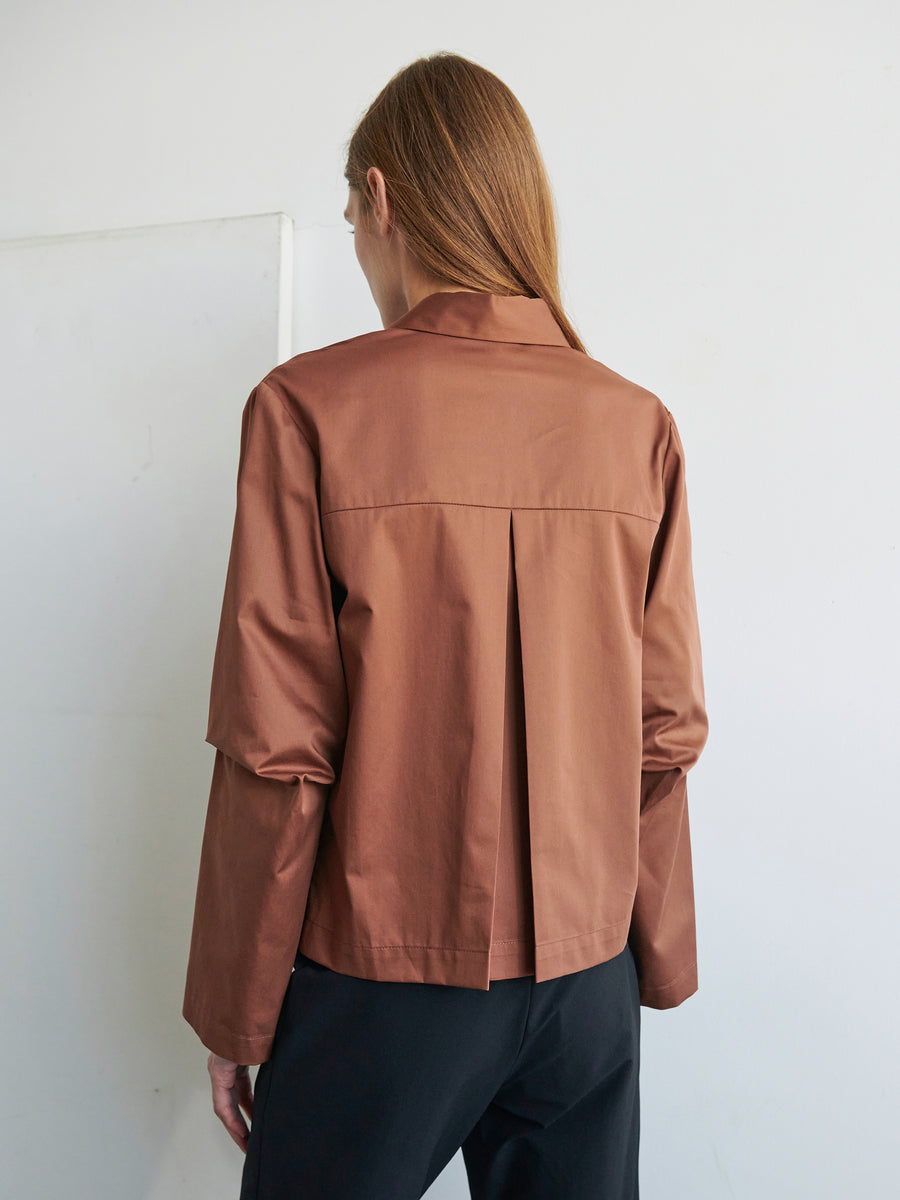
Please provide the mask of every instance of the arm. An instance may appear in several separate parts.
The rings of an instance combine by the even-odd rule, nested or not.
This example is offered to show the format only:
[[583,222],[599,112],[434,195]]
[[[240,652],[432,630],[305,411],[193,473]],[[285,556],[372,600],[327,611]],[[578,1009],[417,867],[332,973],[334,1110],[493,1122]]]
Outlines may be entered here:
[[643,750],[641,783],[639,873],[629,938],[638,971],[642,1005],[662,1009],[676,1006],[698,989],[693,885],[686,773],[697,761],[709,733],[703,685],[700,637],[693,580],[683,445],[673,418],[669,412],[669,435],[661,473],[665,506],[651,554],[644,610],[642,664]]
[[213,667],[207,739],[216,749],[201,854],[182,1014],[209,1050],[236,1063],[255,1065],[269,1058],[275,1027],[296,954],[329,789],[335,780],[346,727],[346,691],[320,526],[317,457],[272,385],[262,382],[252,391],[243,411],[235,520]]

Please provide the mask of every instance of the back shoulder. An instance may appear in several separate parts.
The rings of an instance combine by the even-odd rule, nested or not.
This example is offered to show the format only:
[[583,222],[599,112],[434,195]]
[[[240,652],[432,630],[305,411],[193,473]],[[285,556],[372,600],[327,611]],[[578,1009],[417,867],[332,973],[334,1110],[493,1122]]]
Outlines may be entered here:
[[290,391],[334,380],[335,376],[345,378],[348,372],[376,366],[395,350],[395,345],[407,331],[383,329],[371,331],[297,354],[272,369],[266,377],[265,382],[278,386],[283,390]]
[[671,412],[656,393],[633,380],[615,371],[600,360],[584,355],[586,373],[604,395],[615,397],[624,406],[635,423],[665,440],[669,435],[669,427],[673,420]]

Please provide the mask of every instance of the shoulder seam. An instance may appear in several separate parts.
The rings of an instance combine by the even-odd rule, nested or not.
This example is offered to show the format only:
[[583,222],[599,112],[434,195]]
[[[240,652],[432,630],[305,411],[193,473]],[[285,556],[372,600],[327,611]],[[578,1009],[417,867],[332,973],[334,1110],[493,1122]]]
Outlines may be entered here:
[[288,407],[280,390],[276,390],[276,386],[269,382],[268,376],[259,383],[258,387],[266,387],[277,399],[283,410],[298,431],[314,457],[318,460],[318,456],[315,451],[305,432]]

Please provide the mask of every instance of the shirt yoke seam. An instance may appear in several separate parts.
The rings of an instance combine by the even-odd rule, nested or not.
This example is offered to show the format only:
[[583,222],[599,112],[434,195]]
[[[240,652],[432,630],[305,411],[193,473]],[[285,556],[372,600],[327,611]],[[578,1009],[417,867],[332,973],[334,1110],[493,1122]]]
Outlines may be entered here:
[[373,510],[378,508],[429,505],[485,508],[507,511],[566,511],[609,512],[651,522],[654,526],[659,524],[659,518],[616,508],[600,506],[550,505],[497,505],[458,501],[436,500],[432,501],[404,501],[348,506],[322,511],[322,517],[348,512]]

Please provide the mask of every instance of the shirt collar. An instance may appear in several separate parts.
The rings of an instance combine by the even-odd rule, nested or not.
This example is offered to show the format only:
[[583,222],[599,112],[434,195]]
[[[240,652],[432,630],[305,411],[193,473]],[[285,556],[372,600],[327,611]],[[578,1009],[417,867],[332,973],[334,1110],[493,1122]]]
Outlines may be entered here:
[[508,342],[570,346],[545,299],[464,290],[431,293],[386,328],[406,328],[459,337]]

